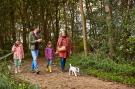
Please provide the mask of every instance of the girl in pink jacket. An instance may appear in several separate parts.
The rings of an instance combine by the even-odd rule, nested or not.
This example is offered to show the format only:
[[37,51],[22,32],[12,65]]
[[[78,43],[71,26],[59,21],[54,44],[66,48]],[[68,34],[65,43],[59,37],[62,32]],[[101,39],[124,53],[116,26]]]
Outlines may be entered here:
[[21,60],[24,58],[24,52],[22,42],[21,44],[20,40],[17,40],[13,46],[12,49],[14,62],[15,68],[15,73],[19,73],[18,72],[20,73]]

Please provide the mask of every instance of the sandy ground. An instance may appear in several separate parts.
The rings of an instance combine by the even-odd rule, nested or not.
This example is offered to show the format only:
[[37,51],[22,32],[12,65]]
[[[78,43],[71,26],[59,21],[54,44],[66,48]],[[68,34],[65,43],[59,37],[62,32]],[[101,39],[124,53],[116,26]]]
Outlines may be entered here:
[[53,71],[52,73],[48,73],[45,69],[46,69],[44,60],[42,59],[40,59],[39,63],[39,67],[40,71],[41,71],[39,75],[35,74],[36,73],[31,73],[30,69],[31,63],[27,61],[22,65],[25,65],[21,68],[23,69],[21,73],[16,75],[19,78],[23,80],[25,80],[33,84],[38,84],[41,88],[42,89],[135,89],[135,87],[129,87],[125,85],[121,84],[116,84],[118,83],[104,81],[97,79],[97,78],[85,75],[81,75],[76,77],[74,76],[70,76],[69,77],[68,72],[66,72],[62,73],[59,69],[58,67],[54,66],[53,67]]

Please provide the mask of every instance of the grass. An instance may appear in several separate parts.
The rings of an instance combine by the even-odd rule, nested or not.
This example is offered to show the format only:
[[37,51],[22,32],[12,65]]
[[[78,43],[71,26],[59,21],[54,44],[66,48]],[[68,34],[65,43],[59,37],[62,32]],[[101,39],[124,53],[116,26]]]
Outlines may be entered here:
[[106,57],[102,54],[91,54],[87,57],[83,56],[85,55],[79,54],[74,54],[76,55],[72,55],[69,60],[68,63],[70,63],[76,66],[80,66],[79,67],[83,73],[97,77],[104,80],[113,81],[129,85],[131,85],[135,86],[135,66],[131,65],[132,64],[127,64],[119,63],[119,64],[110,59]]

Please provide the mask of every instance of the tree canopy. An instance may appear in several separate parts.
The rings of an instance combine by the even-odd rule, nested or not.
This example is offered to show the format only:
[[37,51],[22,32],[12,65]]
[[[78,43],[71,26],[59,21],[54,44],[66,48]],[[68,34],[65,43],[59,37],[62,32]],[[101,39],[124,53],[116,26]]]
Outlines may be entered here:
[[[119,57],[123,58],[126,60],[135,60],[135,16],[134,18],[135,10],[135,6],[134,8],[135,1],[133,0],[0,0],[0,49],[9,49],[13,43],[17,38],[21,38],[25,47],[26,51],[28,47],[28,34],[31,30],[31,28],[35,25],[39,25],[42,30],[42,36],[44,40],[43,46],[44,45],[46,44],[48,40],[52,41],[55,47],[56,42],[59,36],[59,33],[60,29],[64,29],[68,31],[69,36],[71,37],[74,49],[74,51],[78,52],[83,51],[83,45],[85,45],[84,49],[87,54],[87,50],[91,53],[100,51],[106,54],[110,57],[112,58]],[[83,42],[83,38],[85,38],[84,40]]]

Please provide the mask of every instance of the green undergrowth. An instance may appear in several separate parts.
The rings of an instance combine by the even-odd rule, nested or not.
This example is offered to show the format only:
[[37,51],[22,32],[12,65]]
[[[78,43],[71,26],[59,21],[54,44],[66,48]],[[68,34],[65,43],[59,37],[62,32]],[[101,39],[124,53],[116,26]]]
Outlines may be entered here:
[[117,63],[112,60],[113,59],[108,58],[101,54],[97,54],[99,53],[95,54],[91,54],[87,57],[83,56],[85,55],[80,54],[76,54],[71,56],[69,59],[67,66],[69,67],[68,63],[69,64],[70,63],[75,66],[78,66],[80,69],[82,73],[94,76],[104,80],[113,81],[129,85],[131,85],[135,86],[135,66],[131,65],[133,64],[123,63]]
[[9,67],[7,66],[9,65],[8,60],[7,62],[5,58],[4,60],[1,60],[0,63],[0,89],[39,89],[41,88],[37,85],[30,84],[29,82],[23,80],[17,79],[16,78],[14,74],[12,73],[11,72]]

